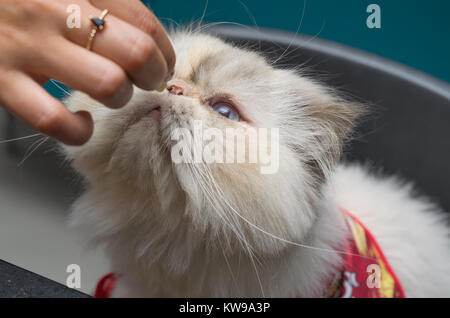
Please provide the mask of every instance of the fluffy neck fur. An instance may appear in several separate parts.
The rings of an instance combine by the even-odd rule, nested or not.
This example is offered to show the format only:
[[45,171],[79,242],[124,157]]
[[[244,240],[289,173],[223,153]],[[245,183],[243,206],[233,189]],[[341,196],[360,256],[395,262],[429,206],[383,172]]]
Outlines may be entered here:
[[100,184],[92,184],[89,190],[80,198],[75,206],[77,217],[72,220],[73,224],[86,231],[86,237],[92,242],[105,244],[112,263],[112,271],[120,275],[119,283],[113,295],[117,297],[305,297],[320,297],[326,295],[331,280],[339,269],[342,261],[340,251],[346,236],[345,226],[339,210],[333,199],[329,185],[323,193],[323,199],[317,207],[317,218],[306,239],[301,244],[327,250],[318,250],[292,245],[288,245],[276,255],[249,255],[243,252],[229,252],[241,249],[229,249],[225,246],[215,247],[217,242],[211,242],[209,237],[194,230],[184,214],[184,200],[179,200],[183,195],[177,187],[169,186],[164,189],[165,202],[171,202],[164,212],[154,208],[158,197],[150,198],[146,197],[129,187],[117,187],[113,181],[109,180]]

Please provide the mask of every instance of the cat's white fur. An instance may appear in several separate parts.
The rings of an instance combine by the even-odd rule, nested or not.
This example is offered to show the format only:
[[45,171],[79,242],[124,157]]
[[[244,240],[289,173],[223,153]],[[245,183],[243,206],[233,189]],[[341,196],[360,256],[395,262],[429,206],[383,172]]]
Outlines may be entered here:
[[[256,53],[229,45],[213,37],[195,33],[179,33],[173,35],[177,56],[175,77],[190,84],[189,96],[176,96],[168,93],[146,92],[137,89],[131,102],[121,110],[111,110],[80,93],[75,93],[66,102],[72,110],[89,109],[95,121],[95,133],[85,146],[63,148],[73,165],[86,179],[86,190],[74,205],[71,222],[81,230],[89,241],[102,244],[110,257],[112,270],[120,275],[114,296],[219,297],[223,296],[318,297],[326,295],[330,280],[340,268],[342,244],[348,234],[339,207],[344,207],[356,215],[371,230],[403,285],[407,296],[418,297],[450,296],[450,247],[449,230],[441,212],[425,199],[413,197],[411,187],[394,180],[372,176],[361,167],[337,165],[343,140],[351,129],[358,114],[358,107],[337,97],[332,91],[293,71],[276,69]],[[254,164],[214,165],[172,164],[170,157],[170,131],[178,127],[190,128],[193,119],[202,119],[209,127],[246,127],[247,122],[231,122],[214,112],[208,104],[207,98],[219,95],[231,96],[241,105],[240,112],[256,127],[280,127],[280,169],[275,175],[262,175]],[[153,106],[161,106],[161,118],[158,125],[148,113]]]

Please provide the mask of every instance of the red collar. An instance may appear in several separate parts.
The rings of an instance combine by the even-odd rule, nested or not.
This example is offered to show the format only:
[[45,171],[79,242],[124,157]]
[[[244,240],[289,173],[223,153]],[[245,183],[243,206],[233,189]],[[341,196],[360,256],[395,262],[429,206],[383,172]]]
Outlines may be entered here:
[[[346,247],[344,257],[344,268],[334,279],[327,297],[358,298],[406,298],[403,289],[398,279],[386,259],[383,253],[375,239],[371,233],[357,218],[344,209],[342,209],[346,222],[352,235],[346,243]],[[113,273],[108,273],[101,278],[98,283],[95,290],[94,297],[99,298],[110,298],[113,291],[118,277]]]
[[98,282],[94,293],[94,297],[97,298],[110,298],[115,286],[117,279],[116,275],[115,274],[111,272],[103,276]]
[[376,240],[369,230],[353,215],[346,210],[341,208],[351,235],[346,243],[345,254],[343,255],[344,263],[344,267],[334,280],[328,294],[329,297],[355,298],[405,298],[405,294],[401,284],[388,262]]

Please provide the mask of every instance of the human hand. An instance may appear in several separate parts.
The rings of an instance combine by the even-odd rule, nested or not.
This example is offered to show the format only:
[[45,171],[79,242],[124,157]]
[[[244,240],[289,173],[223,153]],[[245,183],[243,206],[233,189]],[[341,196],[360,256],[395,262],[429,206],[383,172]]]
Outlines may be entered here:
[[[132,96],[133,84],[145,90],[157,89],[161,84],[173,71],[175,60],[174,50],[160,22],[139,0],[2,0],[0,15],[0,104],[37,130],[70,145],[81,145],[89,139],[93,131],[93,122],[89,113],[84,111],[72,113],[59,101],[48,94],[40,85],[53,78],[77,90],[82,91],[111,108],[117,108],[126,104]],[[104,29],[98,32],[93,42],[92,51],[85,49],[93,25],[90,19],[99,17],[104,8],[111,12],[106,16]],[[66,22],[69,15],[67,8],[72,4],[78,4],[81,10],[81,28],[69,28]]]

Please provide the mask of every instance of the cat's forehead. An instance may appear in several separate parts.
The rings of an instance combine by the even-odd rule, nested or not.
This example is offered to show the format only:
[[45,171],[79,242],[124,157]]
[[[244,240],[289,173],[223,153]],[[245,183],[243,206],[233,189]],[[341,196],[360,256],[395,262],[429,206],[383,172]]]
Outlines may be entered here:
[[240,49],[217,38],[203,34],[178,34],[174,39],[177,58],[175,72],[175,76],[186,79],[192,80],[196,80],[198,76],[202,75],[211,77],[215,75],[220,75],[222,79],[225,74],[230,78],[243,77],[251,75],[257,75],[262,72],[267,71],[269,67],[263,58],[253,52]]
[[230,47],[218,39],[202,34],[193,35],[195,34],[180,33],[174,38],[175,48],[177,59],[176,68],[176,72],[178,76],[187,78],[192,71],[200,68],[207,60],[219,55],[222,52],[229,51]]

